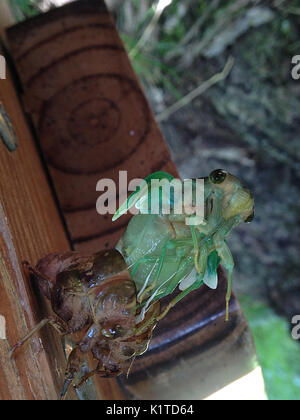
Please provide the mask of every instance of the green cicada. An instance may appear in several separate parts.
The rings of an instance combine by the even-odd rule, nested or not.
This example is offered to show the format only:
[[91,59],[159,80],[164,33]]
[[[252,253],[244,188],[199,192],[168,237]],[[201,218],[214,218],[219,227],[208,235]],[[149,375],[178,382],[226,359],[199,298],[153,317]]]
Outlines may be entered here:
[[[154,302],[173,292],[177,286],[181,291],[171,302],[163,313],[159,314],[158,320],[164,317],[171,307],[189,293],[204,284],[215,290],[218,284],[217,269],[220,262],[227,271],[228,283],[226,298],[226,320],[228,320],[228,312],[234,263],[232,255],[225,239],[232,228],[243,222],[252,221],[254,214],[254,201],[251,192],[234,176],[223,170],[213,170],[209,177],[175,182],[174,177],[164,172],[157,172],[146,177],[144,181],[129,197],[113,216],[114,221],[134,206],[140,211],[132,217],[125,232],[116,247],[124,257],[137,288],[137,299],[142,309],[138,320],[142,320],[148,310]],[[202,199],[202,213],[197,212],[197,193],[197,185],[200,180],[203,187],[201,191]],[[184,187],[189,184],[188,193]],[[189,196],[188,206],[185,194]],[[166,187],[171,185],[167,194]]]

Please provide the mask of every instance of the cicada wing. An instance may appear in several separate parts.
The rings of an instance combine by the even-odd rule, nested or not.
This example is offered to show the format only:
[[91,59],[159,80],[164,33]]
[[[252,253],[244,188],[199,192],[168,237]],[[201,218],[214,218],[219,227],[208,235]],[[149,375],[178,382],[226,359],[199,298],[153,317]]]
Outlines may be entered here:
[[189,275],[182,279],[179,285],[179,290],[183,291],[185,290],[193,284],[194,284],[197,279],[197,273],[196,268],[193,268]]
[[204,284],[205,284],[212,289],[216,289],[218,284],[218,279],[217,268],[220,262],[220,259],[217,253],[217,251],[214,251],[209,254],[207,262],[207,267],[203,280]]
[[[217,268],[220,262],[220,259],[216,251],[212,251],[208,257],[207,262],[207,266],[205,274],[203,278],[203,282],[212,289],[216,289],[218,284]],[[191,286],[197,281],[198,277],[197,271],[194,267],[188,276],[187,276],[179,283],[179,288],[182,292]]]
[[[166,172],[158,171],[146,177],[144,180],[119,208],[114,215],[112,219],[114,221],[130,210],[134,206],[138,209],[143,213],[147,213],[149,206],[149,198],[151,201],[151,180],[165,180],[170,181],[175,178]],[[155,197],[158,196],[158,200],[162,200],[165,198],[156,193]],[[155,201],[151,206],[156,205]]]
[[183,279],[186,278],[193,269],[193,258],[189,257],[184,258],[179,263],[177,257],[174,258],[174,264],[173,259],[169,257],[166,261],[163,267],[161,274],[159,278],[159,282],[158,286],[154,290],[154,295],[151,299],[157,300],[169,295],[173,292]]
[[119,208],[113,216],[112,221],[116,220],[124,214],[126,214],[130,209],[131,208],[136,205],[136,203],[144,197],[146,196],[147,197],[148,188],[147,184],[142,183],[141,185],[137,187],[136,191],[133,192],[127,199]]
[[205,275],[203,279],[204,284],[205,284],[210,288],[215,290],[217,288],[218,282],[218,278],[217,273],[214,273],[210,274],[206,271]]

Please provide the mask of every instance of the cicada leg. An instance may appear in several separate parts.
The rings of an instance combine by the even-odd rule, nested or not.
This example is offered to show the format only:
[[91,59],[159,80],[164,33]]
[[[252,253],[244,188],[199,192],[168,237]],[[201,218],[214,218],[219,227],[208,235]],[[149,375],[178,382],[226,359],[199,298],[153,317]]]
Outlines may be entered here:
[[143,300],[144,295],[150,291],[157,285],[157,281],[161,272],[162,267],[164,263],[167,249],[168,246],[170,241],[168,241],[164,246],[161,253],[158,264],[158,268],[157,268],[153,282],[146,288],[144,290],[139,297],[139,302],[142,302]]
[[[148,263],[150,262],[155,264],[157,262],[158,258],[159,257],[155,257],[145,256],[137,260],[134,264],[134,266],[130,273],[132,277],[142,263]],[[152,269],[150,273],[147,277],[142,288],[139,292],[137,296],[137,299],[139,303],[140,301],[140,297],[143,293],[147,285],[152,273]]]
[[130,269],[132,266],[133,265],[133,268],[131,270],[131,275],[135,275],[134,274],[142,263],[147,262],[155,262],[159,259],[156,257],[144,256],[140,258],[135,262],[135,263],[130,266],[128,268]]
[[[137,260],[133,265],[133,267],[130,273],[132,277],[134,274],[142,263],[153,263],[155,267],[155,263],[160,259],[157,257],[144,256]],[[137,301],[141,303],[140,296],[142,296],[144,291],[146,288],[150,278],[152,274],[153,268],[147,277],[142,288],[139,292],[137,296]]]
[[193,244],[191,239],[171,239],[166,242],[162,249],[161,254],[158,260],[158,265],[153,281],[150,285],[142,291],[142,292],[138,297],[138,302],[142,302],[145,295],[147,293],[157,286],[157,282],[162,269],[164,263],[167,257],[166,255],[167,249],[172,249],[177,248],[181,246],[190,246]]
[[185,290],[180,293],[170,302],[166,308],[156,319],[158,321],[159,321],[165,317],[171,308],[172,308],[182,299],[188,294],[192,291],[198,288],[203,285],[203,280],[196,280],[196,282],[194,283]]
[[126,374],[126,377],[128,380],[130,372],[133,365],[135,361],[137,355],[135,354],[132,359],[129,366]]
[[214,239],[214,243],[218,254],[221,259],[221,262],[227,272],[227,290],[225,299],[226,307],[225,317],[225,321],[229,321],[229,304],[231,296],[232,282],[232,275],[234,267],[234,263],[232,255],[230,250],[228,246],[225,241],[226,240],[221,240],[217,237],[215,238]]
[[198,273],[196,281],[186,289],[180,293],[171,301],[163,312],[157,317],[157,321],[158,321],[165,317],[171,308],[172,308],[183,298],[192,291],[197,289],[198,288],[203,285],[203,277],[204,277],[207,265],[208,252],[208,248],[205,244],[199,251],[199,259],[198,263],[199,267],[199,273]]
[[227,290],[225,300],[226,304],[225,321],[228,321],[229,317],[229,303],[231,295],[232,281],[232,275],[234,267],[234,263],[232,255],[230,250],[228,246],[225,241],[225,238],[232,228],[240,223],[241,219],[240,215],[237,215],[225,221],[218,227],[216,232],[213,236],[213,242],[216,250],[221,260],[222,265],[223,265],[227,272],[228,281],[227,286]]
[[196,270],[199,274],[200,270],[200,268],[198,262],[199,252],[199,248],[197,236],[195,230],[196,229],[192,226],[190,226],[191,233],[193,242],[194,250],[194,263]]

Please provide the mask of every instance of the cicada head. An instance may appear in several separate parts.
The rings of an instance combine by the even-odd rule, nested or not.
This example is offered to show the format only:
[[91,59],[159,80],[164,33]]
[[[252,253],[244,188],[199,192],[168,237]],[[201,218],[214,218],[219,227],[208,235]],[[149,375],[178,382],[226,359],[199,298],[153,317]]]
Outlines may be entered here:
[[222,207],[221,211],[222,217],[226,220],[239,214],[245,222],[250,222],[254,216],[254,199],[252,194],[249,189],[244,186],[239,179],[226,171],[221,169],[216,169],[209,176],[209,183],[212,191],[218,194],[222,193]]

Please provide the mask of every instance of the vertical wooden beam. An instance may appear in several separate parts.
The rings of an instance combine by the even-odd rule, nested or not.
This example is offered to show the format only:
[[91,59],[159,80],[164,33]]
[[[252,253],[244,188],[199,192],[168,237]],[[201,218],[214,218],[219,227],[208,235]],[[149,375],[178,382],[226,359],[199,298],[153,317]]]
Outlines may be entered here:
[[[0,80],[0,101],[1,107],[0,136],[0,314],[6,322],[5,334],[7,339],[0,339],[0,399],[57,399],[63,382],[65,365],[65,360],[60,339],[50,330],[36,336],[27,347],[18,351],[14,360],[10,359],[8,354],[11,346],[23,337],[45,314],[45,307],[42,300],[37,302],[28,278],[24,274],[21,263],[23,259],[34,263],[44,255],[55,250],[67,250],[69,245],[35,146],[9,75],[6,80]],[[12,153],[3,141],[5,126],[8,117],[18,139],[17,149]],[[2,117],[5,110],[5,118]]]

